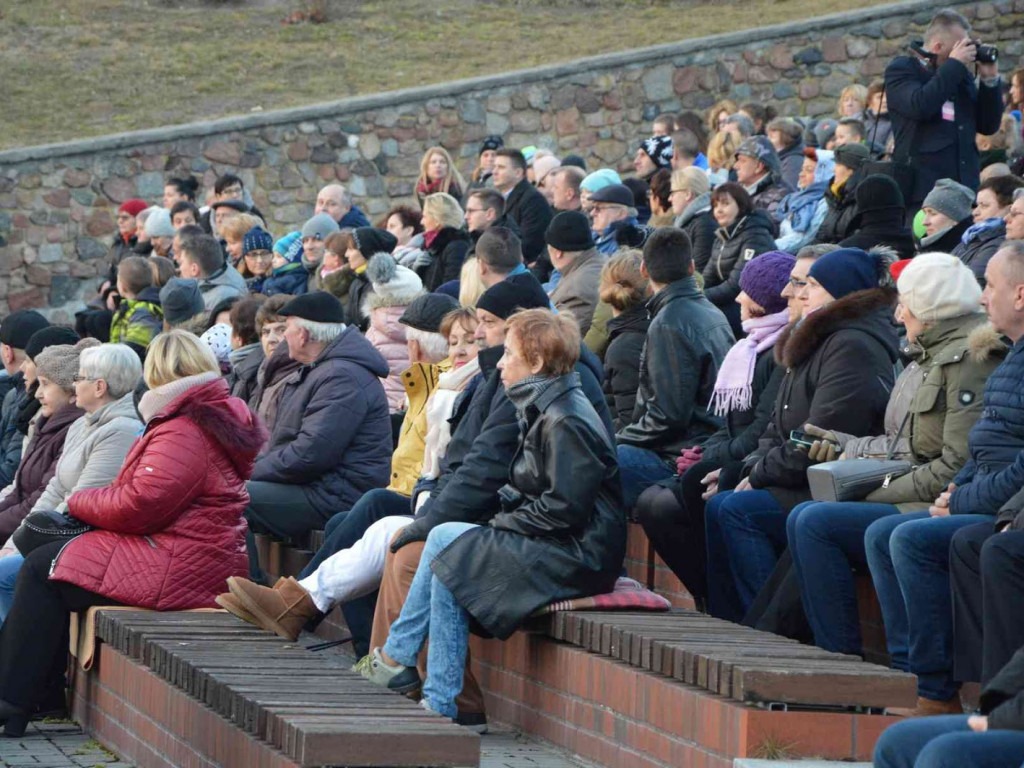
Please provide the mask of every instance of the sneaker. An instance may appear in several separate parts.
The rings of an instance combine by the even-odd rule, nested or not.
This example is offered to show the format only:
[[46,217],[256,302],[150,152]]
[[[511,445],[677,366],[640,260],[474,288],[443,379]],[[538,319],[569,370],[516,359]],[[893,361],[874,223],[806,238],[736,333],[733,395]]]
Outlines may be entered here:
[[370,654],[364,657],[354,665],[353,670],[371,682],[392,691],[404,694],[408,694],[420,688],[421,684],[419,674],[415,667],[406,667],[402,665],[388,665],[383,659],[379,648],[374,648]]
[[459,711],[453,721],[456,724],[466,728],[480,735],[485,735],[488,731],[488,723],[486,714],[481,712],[477,713]]

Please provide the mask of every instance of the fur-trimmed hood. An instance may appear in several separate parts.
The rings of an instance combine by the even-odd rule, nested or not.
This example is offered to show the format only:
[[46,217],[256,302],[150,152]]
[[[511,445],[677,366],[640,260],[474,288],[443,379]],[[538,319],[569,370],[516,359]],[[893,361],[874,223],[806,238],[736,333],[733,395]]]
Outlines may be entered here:
[[972,360],[979,363],[995,355],[1004,356],[1009,350],[1009,346],[990,323],[985,323],[973,329],[967,338],[967,348]]
[[854,329],[870,334],[883,345],[894,362],[898,359],[897,335],[892,320],[892,313],[897,297],[896,289],[879,287],[852,293],[818,310],[802,320],[787,327],[783,332],[775,346],[775,355],[778,363],[788,368],[794,368],[805,362],[824,341],[835,332]]

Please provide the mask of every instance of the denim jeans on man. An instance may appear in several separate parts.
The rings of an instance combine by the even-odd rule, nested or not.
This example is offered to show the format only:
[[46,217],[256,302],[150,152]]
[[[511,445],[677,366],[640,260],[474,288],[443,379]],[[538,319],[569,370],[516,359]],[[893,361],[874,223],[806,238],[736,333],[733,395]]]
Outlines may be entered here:
[[915,718],[896,723],[884,732],[876,744],[874,755],[874,768],[1017,768],[1024,763],[1024,732],[1004,730],[977,733],[969,729],[966,714]]
[[852,654],[863,653],[853,567],[865,568],[867,564],[864,543],[864,534],[869,525],[877,519],[900,514],[898,508],[892,505],[863,502],[834,503],[809,501],[795,507],[787,520],[787,538],[794,569],[799,582],[803,607],[817,645],[831,651]]
[[617,446],[617,451],[625,508],[630,511],[635,505],[641,493],[647,488],[676,474],[675,468],[653,451],[630,445],[623,444]]
[[936,701],[945,701],[956,695],[960,686],[954,681],[953,670],[954,651],[949,556],[952,537],[960,528],[993,519],[986,515],[959,515],[932,517],[926,511],[882,518],[871,524],[865,532],[865,546],[868,563],[883,615],[887,642],[893,667],[917,674],[919,696]]
[[438,525],[429,534],[415,575],[399,618],[393,623],[383,650],[393,660],[405,666],[415,667],[419,653],[429,636],[430,641],[427,665],[427,678],[422,687],[422,696],[431,710],[454,719],[458,713],[455,700],[462,689],[469,637],[469,614],[458,604],[450,590],[433,575],[430,565],[435,557],[461,535],[478,526],[474,524],[453,522]]
[[708,580],[708,609],[713,616],[740,623],[769,578],[786,546],[786,513],[769,492],[761,490],[720,492],[710,499],[705,508]]

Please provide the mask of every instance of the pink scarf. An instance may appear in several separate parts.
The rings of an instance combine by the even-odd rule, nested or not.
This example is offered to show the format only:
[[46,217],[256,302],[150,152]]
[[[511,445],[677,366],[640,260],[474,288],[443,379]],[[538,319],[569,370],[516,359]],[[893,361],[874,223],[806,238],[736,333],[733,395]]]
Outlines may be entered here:
[[711,403],[712,411],[722,418],[732,411],[743,411],[751,409],[752,395],[752,382],[758,354],[772,347],[788,323],[788,310],[773,314],[743,321],[742,328],[748,335],[736,343],[725,356],[717,377]]

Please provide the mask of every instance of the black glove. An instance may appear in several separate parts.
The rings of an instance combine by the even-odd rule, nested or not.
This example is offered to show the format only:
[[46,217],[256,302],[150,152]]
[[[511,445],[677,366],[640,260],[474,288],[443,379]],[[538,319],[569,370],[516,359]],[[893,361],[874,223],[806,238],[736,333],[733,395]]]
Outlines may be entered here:
[[411,543],[421,541],[426,541],[428,535],[433,526],[429,525],[424,518],[418,518],[397,533],[390,545],[390,551],[395,554],[403,547]]

